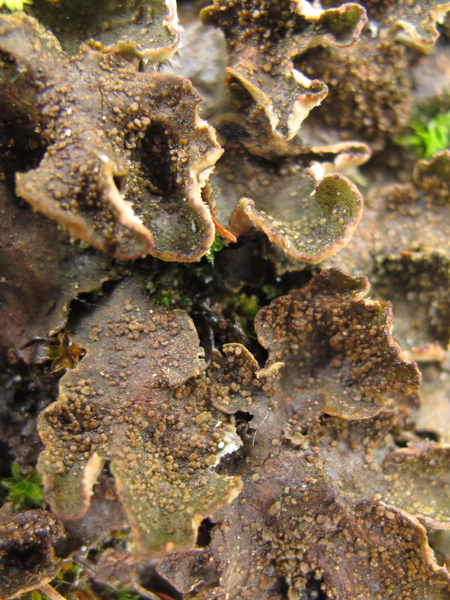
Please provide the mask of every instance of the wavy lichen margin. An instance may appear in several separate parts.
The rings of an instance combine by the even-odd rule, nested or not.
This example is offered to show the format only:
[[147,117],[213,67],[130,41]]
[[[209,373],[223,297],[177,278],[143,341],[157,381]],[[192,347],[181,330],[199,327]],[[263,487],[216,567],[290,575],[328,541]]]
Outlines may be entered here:
[[87,349],[85,357],[61,379],[58,399],[41,413],[38,422],[38,430],[45,447],[39,458],[38,469],[43,478],[46,498],[56,515],[68,520],[81,518],[89,508],[92,489],[105,462],[109,461],[126,517],[132,531],[135,553],[141,556],[158,556],[172,549],[185,550],[194,546],[200,522],[234,499],[242,489],[241,478],[219,474],[215,470],[222,456],[236,450],[241,443],[233,425],[212,405],[210,383],[204,375],[205,364],[200,355],[199,341],[193,322],[183,310],[169,311],[154,305],[136,280],[127,280],[118,285],[112,294],[101,302],[92,315],[81,321],[73,335],[73,341]]
[[320,104],[329,90],[323,81],[311,80],[294,67],[295,59],[308,50],[318,45],[325,45],[339,48],[354,45],[367,20],[366,9],[358,3],[347,2],[336,8],[323,8],[302,0],[287,1],[223,0],[214,0],[214,4],[201,10],[201,19],[206,24],[211,24],[223,29],[228,44],[229,58],[228,74],[242,85],[257,104],[263,108],[275,136],[288,140],[292,139],[311,110]]
[[[248,232],[254,227],[264,232],[272,243],[277,245],[289,256],[295,260],[307,263],[317,263],[335,254],[349,242],[361,219],[363,208],[363,198],[357,187],[346,177],[339,173],[329,173],[317,182],[313,180],[318,169],[307,170],[299,179],[305,186],[302,203],[298,209],[299,215],[278,219],[255,207],[255,202],[249,198],[242,198],[230,219],[229,229],[237,237]],[[314,189],[309,191],[313,181]]]
[[139,73],[120,55],[83,46],[79,54],[71,60],[63,53],[57,40],[36,21],[22,13],[0,16],[0,49],[12,63],[0,72],[0,105],[11,118],[23,118],[39,131],[47,150],[37,169],[16,175],[16,192],[41,212],[54,219],[74,236],[117,258],[132,259],[149,254],[165,260],[190,262],[199,260],[214,241],[214,221],[202,197],[202,189],[215,163],[222,153],[212,128],[199,118],[198,105],[201,99],[188,80],[170,74]]

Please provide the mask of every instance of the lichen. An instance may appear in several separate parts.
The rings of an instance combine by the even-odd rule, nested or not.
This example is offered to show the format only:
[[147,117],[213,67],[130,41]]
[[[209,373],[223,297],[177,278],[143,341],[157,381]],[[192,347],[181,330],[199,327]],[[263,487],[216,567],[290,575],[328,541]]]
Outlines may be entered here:
[[[316,263],[333,254],[347,244],[358,224],[362,214],[363,200],[359,190],[350,180],[320,159],[319,151],[306,170],[303,165],[302,156],[275,161],[269,161],[254,157],[241,147],[230,145],[211,179],[213,198],[220,210],[220,218],[224,219],[227,212],[232,212],[228,226],[236,238],[256,228],[264,232],[272,243],[277,245],[289,256],[298,261]],[[273,203],[273,197],[277,197],[277,202]],[[329,147],[329,155],[334,152]],[[337,151],[337,156],[345,154]]]
[[51,514],[42,510],[30,510],[18,513],[13,510],[10,505],[6,504],[0,510],[0,596],[3,600],[7,600],[39,587],[52,580],[59,571],[59,566],[55,559],[53,545],[60,539],[64,532],[62,524]]
[[58,38],[64,50],[71,54],[76,54],[81,42],[86,41],[97,44],[104,49],[119,53],[130,60],[141,62],[147,70],[154,69],[163,62],[171,59],[178,49],[180,41],[180,31],[175,0],[128,0],[119,4],[100,0],[101,4],[94,4],[89,0],[61,0],[57,2],[38,2],[33,5],[32,12],[45,27],[58,32]]
[[87,511],[93,486],[105,462],[109,461],[126,515],[133,532],[137,553],[152,555],[174,548],[180,549],[192,547],[200,521],[231,500],[240,492],[240,479],[219,475],[213,470],[225,448],[238,447],[240,442],[232,427],[211,404],[208,380],[202,375],[204,364],[199,355],[199,341],[192,322],[183,311],[166,311],[147,300],[137,281],[128,281],[120,284],[112,295],[96,309],[94,318],[80,324],[73,336],[75,342],[86,349],[86,355],[76,368],[67,372],[61,380],[59,398],[40,415],[38,428],[46,449],[40,456],[38,468],[43,477],[46,497],[54,512],[62,518],[75,519],[82,517]]
[[[91,248],[84,248],[79,244],[71,243],[69,236],[58,230],[56,226],[42,215],[34,213],[27,204],[14,196],[14,172],[24,164],[21,154],[23,137],[28,135],[19,131],[9,132],[0,125],[0,236],[5,242],[0,245],[0,261],[2,265],[1,282],[0,318],[3,324],[0,333],[0,353],[9,352],[11,356],[29,361],[37,359],[33,341],[44,338],[66,325],[71,301],[80,294],[98,289],[106,280],[117,277],[118,271],[112,267],[111,261],[105,256]],[[18,122],[18,129],[25,128],[23,122]]]
[[436,356],[436,342],[445,350],[449,342],[449,332],[445,292],[448,276],[448,238],[447,231],[449,227],[448,190],[450,155],[446,149],[431,159],[418,161],[414,169],[413,182],[395,183],[379,189],[373,188],[360,225],[347,246],[334,258],[328,259],[328,264],[340,267],[353,274],[368,273],[373,282],[377,297],[393,300],[395,312],[399,315],[398,340],[414,359],[422,360]]
[[444,364],[431,363],[427,365],[422,366],[423,381],[420,391],[420,396],[421,404],[415,416],[415,425],[417,430],[425,433],[443,443],[450,443],[450,396],[449,375]]
[[274,134],[288,140],[294,137],[309,112],[325,98],[328,89],[322,81],[309,79],[295,68],[294,61],[310,48],[320,44],[341,47],[355,44],[366,19],[365,9],[357,3],[346,3],[338,8],[324,9],[303,1],[288,2],[284,0],[278,2],[246,0],[215,0],[213,5],[204,9],[200,15],[204,23],[213,24],[223,29],[227,40],[229,55],[227,73],[241,84],[259,106],[263,108]]
[[[201,187],[221,152],[211,128],[199,119],[197,105],[201,99],[188,81],[172,75],[137,73],[130,63],[116,54],[84,47],[78,56],[70,60],[61,52],[58,42],[32,19],[21,14],[1,17],[0,50],[14,61],[16,72],[22,69],[28,76],[18,78],[5,72],[0,83],[0,89],[7,88],[15,97],[15,110],[33,115],[45,141],[49,146],[38,168],[16,176],[16,191],[37,209],[64,226],[72,235],[118,258],[132,259],[149,253],[166,260],[197,261],[208,249],[214,240],[214,224],[209,211],[202,200]],[[41,44],[42,38],[48,40],[43,50]]]
[[[433,45],[439,36],[439,32],[436,25],[443,22],[447,13],[450,9],[450,3],[440,0],[426,0],[412,5],[406,0],[400,0],[399,2],[393,3],[384,11],[382,7],[382,15],[387,26],[392,30],[396,31],[398,38],[402,41],[416,45],[420,47]],[[378,3],[367,2],[368,6],[375,5],[375,11],[376,13]]]
[[[179,24],[174,0],[128,0],[120,1],[38,1],[15,15],[0,7],[0,264],[0,471],[1,479],[42,501],[42,491],[7,479],[11,460],[34,479],[36,461],[50,510],[16,513],[6,503],[0,514],[0,598],[35,589],[32,600],[41,600],[49,580],[63,560],[54,588],[67,597],[135,600],[139,596],[185,600],[398,600],[449,600],[450,387],[449,214],[450,154],[440,119],[450,109],[448,3],[436,0],[345,1],[209,0],[179,3]],[[417,117],[432,125],[421,133],[430,156],[414,164],[414,152],[396,143]],[[7,501],[8,488],[0,486],[0,501]]]
[[[245,460],[232,464],[228,472],[241,476],[245,486],[233,507],[224,508],[216,515],[210,544],[186,554],[171,553],[160,562],[159,571],[188,598],[199,600],[227,593],[230,598],[261,598],[261,590],[272,600],[288,597],[300,598],[312,589],[320,590],[329,598],[376,598],[377,593],[391,599],[406,591],[411,598],[422,598],[429,594],[441,599],[448,598],[450,579],[447,572],[436,564],[428,545],[425,530],[418,519],[443,529],[448,527],[448,447],[427,443],[398,450],[393,440],[402,426],[402,404],[397,393],[418,385],[416,366],[403,362],[393,341],[385,338],[387,323],[380,330],[374,317],[372,335],[365,319],[381,305],[360,299],[368,290],[363,279],[351,279],[334,270],[318,274],[305,288],[275,300],[256,317],[256,330],[263,345],[269,349],[269,357],[262,370],[246,348],[232,343],[211,358],[211,379],[222,382],[215,404],[227,413],[247,412],[253,417],[242,432]],[[368,343],[380,352],[374,363],[383,371],[383,362],[390,354],[391,370],[384,380],[392,392],[388,412],[380,378],[372,389],[379,401],[378,411],[365,414],[360,410],[349,410],[355,385],[350,362],[366,354],[360,345]],[[350,334],[345,344],[347,359],[333,354],[339,341],[338,327],[346,322],[345,311],[350,311],[352,326],[342,328],[346,333],[355,327],[355,337]],[[374,374],[363,368],[356,377],[369,398]],[[339,382],[339,372],[345,373],[345,385],[331,399],[331,410],[325,405],[335,382]],[[443,496],[430,493],[429,481],[433,481]],[[431,470],[423,469],[424,462],[431,461]],[[326,382],[326,390],[320,392],[320,382]],[[340,405],[335,401],[340,396],[346,400]],[[353,406],[365,404],[359,397]],[[326,361],[330,361],[331,370],[327,373]],[[334,327],[328,318],[336,318]],[[319,357],[313,356],[322,347]]]
[[304,406],[301,411],[303,419],[312,418],[322,412],[343,418],[367,418],[380,412],[383,404],[382,399],[390,392],[406,393],[417,388],[420,382],[420,375],[415,364],[403,362],[400,350],[391,337],[390,331],[392,316],[389,305],[362,300],[367,291],[367,282],[364,278],[353,279],[338,271],[330,270],[317,275],[306,288],[277,299],[259,313],[255,321],[255,327],[261,344],[269,350],[269,365],[285,362],[286,368],[280,372],[283,389]]
[[342,131],[348,131],[349,136],[365,139],[371,142],[375,148],[382,147],[386,139],[390,139],[402,133],[412,114],[413,106],[412,84],[406,48],[389,37],[379,36],[371,37],[367,32],[361,38],[355,48],[343,49],[338,52],[331,48],[323,48],[311,57],[307,56],[299,65],[307,75],[313,73],[325,81],[329,87],[329,93],[323,104],[312,117],[319,123],[324,123],[324,131],[329,136],[329,128],[337,128]]

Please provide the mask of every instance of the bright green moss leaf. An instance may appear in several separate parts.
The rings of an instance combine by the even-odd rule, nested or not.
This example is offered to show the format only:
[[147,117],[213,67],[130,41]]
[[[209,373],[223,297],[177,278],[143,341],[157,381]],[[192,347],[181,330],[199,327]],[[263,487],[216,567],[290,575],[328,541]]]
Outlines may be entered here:
[[410,147],[414,148],[420,157],[431,158],[437,153],[450,147],[450,111],[445,113],[436,115],[428,123],[422,122],[411,123],[410,126],[414,133],[400,138],[395,143],[406,147]]
[[12,503],[15,510],[19,510],[24,508],[41,507],[45,504],[43,493],[42,477],[33,469],[26,475],[21,474],[21,466],[14,462],[11,467],[12,477],[2,480],[1,485],[9,490],[8,499]]

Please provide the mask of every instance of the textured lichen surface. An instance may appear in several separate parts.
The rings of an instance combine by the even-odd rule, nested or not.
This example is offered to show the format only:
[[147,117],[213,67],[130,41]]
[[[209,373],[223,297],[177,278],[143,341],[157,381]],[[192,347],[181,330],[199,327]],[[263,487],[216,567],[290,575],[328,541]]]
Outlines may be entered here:
[[325,124],[325,135],[329,135],[330,128],[337,127],[343,131],[349,131],[350,136],[369,140],[373,145],[382,145],[383,140],[399,135],[412,116],[413,104],[411,93],[412,84],[408,64],[408,51],[404,45],[395,42],[391,35],[372,37],[369,33],[365,33],[354,48],[345,48],[338,51],[331,48],[323,48],[314,55],[301,61],[299,66],[310,77],[312,73],[329,83],[329,93],[323,104],[310,116]]
[[316,276],[306,289],[279,298],[257,315],[255,322],[256,331],[263,346],[269,350],[269,365],[284,362],[285,368],[280,372],[281,384],[288,393],[297,395],[303,407],[302,418],[309,419],[322,412],[343,418],[362,418],[372,416],[380,411],[383,398],[387,392],[407,393],[419,386],[420,376],[415,363],[403,363],[400,351],[390,336],[391,315],[389,307],[382,303],[373,303],[361,299],[367,291],[367,282],[363,279],[351,279],[340,272],[331,270]]
[[140,552],[144,554],[155,554],[164,550],[193,546],[196,529],[201,520],[234,498],[240,490],[240,480],[217,475],[212,468],[219,462],[220,449],[241,443],[234,430],[210,404],[208,380],[199,376],[204,369],[194,324],[185,313],[160,309],[146,299],[137,282],[127,281],[120,284],[107,302],[102,303],[88,323],[79,323],[72,340],[86,348],[86,355],[77,367],[62,377],[58,401],[47,408],[40,417],[38,427],[47,449],[40,456],[38,469],[43,476],[47,497],[55,513],[64,518],[80,518],[87,512],[92,488],[105,461],[110,461],[117,488]]
[[450,260],[449,3],[441,1],[249,0],[137,0],[111,1],[36,0],[16,12],[11,1],[0,9],[0,600],[31,592],[31,600],[56,597],[104,600],[410,600],[450,600]]
[[311,80],[295,69],[294,59],[312,47],[319,45],[348,46],[355,43],[366,20],[365,8],[355,3],[347,3],[337,8],[324,9],[311,7],[309,2],[298,1],[292,2],[285,1],[275,2],[268,0],[215,0],[214,4],[201,12],[203,23],[216,25],[224,30],[229,50],[229,66],[226,72],[243,86],[259,106],[263,107],[274,134],[289,140],[295,135],[309,112],[323,100],[327,93],[327,87],[321,80]]
[[13,598],[48,582],[56,576],[59,570],[54,551],[53,546],[64,534],[64,529],[60,521],[48,512],[41,510],[32,510],[16,513],[10,504],[5,504],[0,511],[0,594],[2,599]]
[[92,249],[71,243],[68,235],[58,230],[56,226],[43,216],[35,214],[25,202],[14,196],[14,171],[20,163],[20,150],[8,149],[8,135],[0,129],[0,217],[0,235],[3,241],[0,247],[1,274],[3,279],[0,306],[0,318],[3,324],[0,335],[0,347],[2,351],[9,351],[26,358],[26,345],[36,338],[46,338],[51,332],[64,326],[67,321],[69,305],[72,299],[81,293],[100,288],[103,281],[117,276],[108,258]]
[[350,273],[357,274],[374,272],[372,277],[378,296],[391,300],[398,315],[398,342],[416,359],[421,360],[421,356],[443,357],[443,349],[447,348],[449,341],[447,298],[449,249],[447,230],[449,226],[448,187],[450,158],[449,151],[443,151],[431,159],[418,161],[414,167],[413,180],[406,183],[396,183],[380,188],[373,188],[368,199],[361,222],[354,237],[340,254],[330,259],[328,264],[336,265]]
[[[211,128],[199,119],[197,107],[200,97],[188,81],[171,75],[137,73],[132,65],[118,54],[83,47],[82,52],[70,61],[61,51],[57,40],[48,34],[45,52],[41,49],[40,30],[37,22],[23,15],[1,16],[0,50],[15,64],[16,75],[5,68],[0,84],[2,90],[8,89],[15,98],[15,110],[22,116],[30,111],[35,115],[35,122],[49,147],[37,169],[16,175],[16,192],[39,210],[65,227],[73,235],[113,256],[130,259],[150,253],[166,260],[198,260],[213,242],[214,228],[211,216],[201,197],[201,186],[221,152]],[[25,84],[29,97],[23,98],[24,78],[16,78],[19,70],[27,73]]]
[[116,51],[125,56],[154,66],[163,61],[170,59],[178,49],[180,37],[175,0],[129,0],[119,3],[112,3],[107,0],[94,4],[88,0],[84,0],[74,3],[69,0],[63,0],[57,3],[35,3],[29,10],[49,29],[58,29],[58,38],[66,51],[71,54],[76,54],[81,41],[93,40],[108,49]]
[[[367,291],[365,282],[333,271],[316,276],[304,290],[276,300],[258,314],[255,325],[261,342],[270,349],[268,361],[262,370],[245,349],[235,344],[224,347],[225,360],[216,354],[210,363],[223,384],[217,406],[228,412],[246,411],[254,417],[243,437],[245,462],[236,463],[232,471],[243,478],[244,488],[232,510],[239,520],[226,509],[221,512],[209,546],[184,555],[171,554],[160,563],[159,570],[190,598],[211,598],[227,592],[231,598],[259,598],[263,589],[267,598],[284,598],[279,579],[286,582],[292,596],[299,597],[315,584],[328,598],[355,597],[375,598],[378,593],[392,599],[406,589],[412,598],[429,597],[448,598],[449,578],[429,554],[424,529],[419,520],[447,528],[449,521],[446,467],[442,467],[447,449],[439,444],[424,444],[416,449],[396,450],[393,437],[402,420],[398,390],[406,394],[409,390],[395,382],[410,370],[411,386],[419,383],[413,379],[415,367],[401,360],[393,342],[389,351],[383,338],[366,330],[357,316],[362,303],[369,314],[380,305],[358,299]],[[378,416],[362,419],[353,407],[365,404],[349,397],[353,386],[347,360],[365,353],[361,348],[356,352],[355,344],[367,343],[377,349],[381,356],[391,356],[393,371],[384,379],[391,393],[390,411],[378,408]],[[345,352],[334,355],[324,347],[318,368],[304,338],[315,338],[314,326],[331,332],[338,344],[339,333],[327,319],[327,311],[336,318],[337,327],[346,321],[343,306],[351,313],[357,328],[356,340],[350,333]],[[320,373],[327,353],[332,366],[325,384],[328,391],[335,389],[343,372],[347,374],[346,389],[339,392],[345,402],[336,403],[339,393],[335,393],[330,411],[332,418],[322,418],[328,407],[317,400],[330,393],[307,388],[308,383],[325,382]],[[443,491],[442,501],[430,492],[429,478]],[[304,378],[297,387],[289,378],[289,374],[305,371]],[[427,461],[432,467],[421,472],[412,466],[417,461]],[[374,376],[369,370],[358,378],[369,385]],[[371,352],[381,372],[387,367]],[[384,396],[381,382],[377,387],[380,403]],[[321,296],[325,281],[330,295]],[[412,469],[418,488],[410,483]],[[308,301],[308,307],[300,305],[300,297]],[[207,569],[198,571],[201,564],[208,565]],[[225,377],[221,372],[227,363]]]
[[[215,172],[211,178],[213,197],[222,220],[229,216],[229,228],[237,237],[255,228],[264,232],[272,243],[279,247],[289,256],[301,262],[316,263],[335,253],[347,244],[360,220],[363,208],[363,199],[357,187],[347,178],[332,168],[332,172],[316,178],[313,167],[305,171],[301,158],[270,161],[253,156],[241,147],[229,147],[218,164]],[[318,170],[325,168],[322,160],[318,165]],[[273,197],[277,197],[277,202],[273,203]]]

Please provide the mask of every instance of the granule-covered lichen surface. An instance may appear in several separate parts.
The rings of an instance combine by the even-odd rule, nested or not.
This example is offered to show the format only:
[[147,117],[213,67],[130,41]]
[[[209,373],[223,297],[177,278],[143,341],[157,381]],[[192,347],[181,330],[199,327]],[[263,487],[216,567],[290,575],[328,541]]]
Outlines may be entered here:
[[9,63],[0,80],[3,100],[16,118],[30,117],[34,130],[39,132],[48,148],[38,167],[25,173],[16,173],[16,192],[36,209],[65,227],[72,235],[115,257],[131,259],[150,253],[166,260],[194,261],[206,252],[213,241],[214,227],[211,215],[201,196],[201,186],[221,152],[212,129],[198,118],[200,97],[188,80],[168,74],[138,73],[132,65],[118,54],[84,46],[76,57],[70,59],[62,52],[56,39],[46,33],[46,51],[41,49],[42,30],[36,21],[24,15],[0,16],[0,52],[6,56]]
[[239,82],[258,104],[263,107],[275,135],[289,140],[294,137],[308,113],[324,99],[327,93],[327,86],[321,80],[311,80],[295,69],[294,60],[312,47],[319,45],[342,47],[354,45],[366,20],[366,11],[361,5],[348,2],[337,8],[323,9],[310,7],[308,2],[297,0],[293,2],[284,0],[276,2],[269,0],[215,0],[213,5],[204,9],[201,14],[203,22],[223,28],[227,41],[229,53],[228,74]]
[[192,322],[183,311],[170,312],[154,305],[145,298],[137,282],[127,280],[120,284],[107,301],[102,303],[88,323],[81,322],[73,336],[75,342],[86,349],[86,355],[76,368],[61,378],[58,401],[47,408],[39,417],[38,428],[46,449],[40,456],[38,468],[43,476],[46,496],[54,512],[63,518],[81,518],[88,509],[91,491],[105,461],[109,461],[139,551],[143,554],[154,554],[168,549],[192,546],[196,529],[202,519],[233,499],[240,492],[241,484],[239,478],[217,475],[214,470],[220,459],[221,451],[229,444],[237,446],[241,443],[231,426],[211,404],[208,379],[201,375],[205,367],[199,355],[198,338]]
[[0,599],[150,600],[450,600],[450,124],[450,3],[443,0],[182,0],[78,0],[35,0],[16,11],[12,2],[0,5]]

